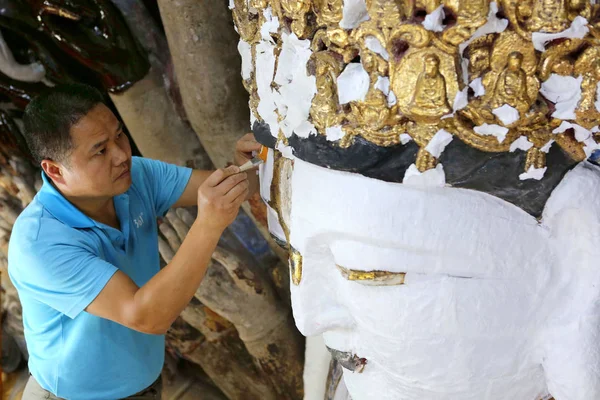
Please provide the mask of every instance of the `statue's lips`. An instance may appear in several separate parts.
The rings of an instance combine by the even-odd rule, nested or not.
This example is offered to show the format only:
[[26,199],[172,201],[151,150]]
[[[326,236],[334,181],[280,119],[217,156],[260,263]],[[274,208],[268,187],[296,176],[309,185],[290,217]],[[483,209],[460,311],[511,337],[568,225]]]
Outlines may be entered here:
[[345,368],[353,372],[362,373],[367,363],[367,359],[358,357],[357,355],[350,352],[344,352],[340,351],[327,347],[328,350],[331,354],[333,359],[337,361]]

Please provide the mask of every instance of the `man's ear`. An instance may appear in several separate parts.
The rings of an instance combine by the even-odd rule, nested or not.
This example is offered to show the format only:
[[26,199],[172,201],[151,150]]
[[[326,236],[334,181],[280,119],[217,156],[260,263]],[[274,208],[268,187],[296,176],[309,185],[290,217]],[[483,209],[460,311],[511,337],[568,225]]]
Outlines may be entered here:
[[54,161],[46,159],[41,161],[41,167],[48,177],[52,179],[55,183],[60,184],[65,184],[63,173],[64,166]]

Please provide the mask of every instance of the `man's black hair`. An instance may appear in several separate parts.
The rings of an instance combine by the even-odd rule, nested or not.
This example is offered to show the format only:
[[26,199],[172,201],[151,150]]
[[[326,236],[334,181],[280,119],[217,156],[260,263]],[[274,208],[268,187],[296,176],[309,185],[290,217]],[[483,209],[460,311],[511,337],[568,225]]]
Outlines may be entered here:
[[72,148],[72,141],[70,133],[70,129],[95,106],[104,102],[102,94],[96,89],[90,86],[82,84],[63,84],[55,87],[34,98],[26,108],[23,119],[24,125],[24,136],[32,155],[38,163],[45,159],[61,162],[65,162]]

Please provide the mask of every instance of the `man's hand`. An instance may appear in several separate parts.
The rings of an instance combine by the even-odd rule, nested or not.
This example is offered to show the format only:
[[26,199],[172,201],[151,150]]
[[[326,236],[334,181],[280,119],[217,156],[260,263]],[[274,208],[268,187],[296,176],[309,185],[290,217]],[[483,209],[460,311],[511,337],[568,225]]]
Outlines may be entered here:
[[[258,152],[261,148],[261,144],[256,141],[254,136],[252,133],[248,133],[236,142],[235,157],[235,161],[237,165],[242,165],[253,158],[252,152]],[[258,191],[259,183],[258,175],[256,174],[255,169],[251,169],[248,176],[249,186],[249,191],[247,194],[246,199],[248,198]]]
[[253,158],[252,151],[260,152],[261,144],[256,141],[252,133],[248,133],[236,142],[235,155],[235,160],[236,164],[241,165]]
[[230,166],[224,169],[220,169],[212,173],[200,186],[198,190],[198,214],[197,221],[207,228],[223,231],[230,223],[231,224],[238,214],[239,208],[248,195],[249,189],[249,184],[246,173],[239,173],[239,166]]

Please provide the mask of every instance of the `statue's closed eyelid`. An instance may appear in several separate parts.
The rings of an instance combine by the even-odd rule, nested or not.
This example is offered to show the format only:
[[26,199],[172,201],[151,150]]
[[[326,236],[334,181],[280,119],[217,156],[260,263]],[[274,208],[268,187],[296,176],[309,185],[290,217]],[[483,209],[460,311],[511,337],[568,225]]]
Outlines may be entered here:
[[351,270],[336,264],[337,268],[345,279],[350,281],[354,281],[361,284],[373,286],[383,286],[404,285],[406,273],[399,273],[375,270],[371,271]]

